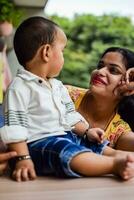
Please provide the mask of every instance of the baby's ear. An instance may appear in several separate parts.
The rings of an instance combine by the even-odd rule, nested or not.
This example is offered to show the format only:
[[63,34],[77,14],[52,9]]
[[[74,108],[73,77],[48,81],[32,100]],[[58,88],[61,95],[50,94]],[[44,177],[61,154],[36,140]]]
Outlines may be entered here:
[[50,55],[51,51],[51,47],[50,44],[47,44],[43,46],[42,53],[42,59],[46,62],[50,61],[49,60]]

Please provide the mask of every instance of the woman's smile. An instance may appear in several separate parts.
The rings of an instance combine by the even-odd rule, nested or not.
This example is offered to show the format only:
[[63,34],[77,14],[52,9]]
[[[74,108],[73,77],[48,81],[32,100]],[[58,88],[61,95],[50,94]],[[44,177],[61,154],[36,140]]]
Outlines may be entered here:
[[104,81],[102,77],[98,74],[97,74],[95,75],[94,75],[91,81],[91,84],[95,85],[99,85],[97,84],[102,85],[107,85],[106,81]]

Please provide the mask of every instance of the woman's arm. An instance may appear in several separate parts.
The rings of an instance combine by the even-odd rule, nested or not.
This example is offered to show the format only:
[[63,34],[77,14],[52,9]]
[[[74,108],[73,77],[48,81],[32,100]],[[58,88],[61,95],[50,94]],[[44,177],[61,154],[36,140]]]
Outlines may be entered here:
[[116,144],[116,147],[115,148],[119,150],[132,151],[133,153],[134,149],[134,133],[132,132],[128,132],[130,133],[123,134],[120,136]]

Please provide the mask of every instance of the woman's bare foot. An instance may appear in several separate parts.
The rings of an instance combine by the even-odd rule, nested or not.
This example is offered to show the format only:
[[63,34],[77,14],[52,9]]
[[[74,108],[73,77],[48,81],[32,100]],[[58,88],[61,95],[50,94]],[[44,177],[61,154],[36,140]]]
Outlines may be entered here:
[[134,156],[130,154],[128,154],[125,159],[121,159],[117,158],[115,160],[115,166],[114,173],[119,175],[122,179],[127,180],[128,180],[134,177]]

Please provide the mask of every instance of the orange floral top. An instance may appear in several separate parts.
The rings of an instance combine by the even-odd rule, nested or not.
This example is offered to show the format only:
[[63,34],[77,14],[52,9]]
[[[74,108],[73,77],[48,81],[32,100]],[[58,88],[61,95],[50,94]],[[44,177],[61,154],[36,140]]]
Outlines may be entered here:
[[[119,114],[117,112],[109,124],[105,132],[105,138],[109,140],[110,141],[110,145],[108,146],[111,146],[113,149],[115,146],[117,141],[122,134],[126,134],[131,131],[131,129],[129,125],[122,119],[121,118]],[[66,86],[73,101],[74,101],[76,109],[78,109],[79,106],[87,90],[85,89],[84,89],[77,87],[68,85]]]

